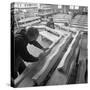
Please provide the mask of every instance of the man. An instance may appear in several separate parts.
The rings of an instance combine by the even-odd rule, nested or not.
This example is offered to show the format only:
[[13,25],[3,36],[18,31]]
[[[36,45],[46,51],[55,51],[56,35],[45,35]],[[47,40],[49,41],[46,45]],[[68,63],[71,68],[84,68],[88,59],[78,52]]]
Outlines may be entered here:
[[48,21],[46,26],[51,27],[49,28],[55,29],[54,22],[53,23],[53,18],[49,18],[51,19]]
[[19,73],[20,75],[24,70],[26,67],[24,63],[24,61],[29,62],[36,62],[40,59],[37,57],[35,57],[31,55],[30,54],[27,50],[27,48],[26,48],[28,43],[32,44],[37,47],[45,51],[46,50],[49,48],[43,48],[36,40],[38,37],[39,33],[37,29],[32,27],[30,28],[26,29],[28,30],[22,29],[18,34],[17,32],[14,36],[15,41],[14,42],[15,47],[14,45],[14,50],[15,52],[14,53],[15,57],[14,62],[11,63],[13,64],[11,68],[12,68],[11,75],[11,76],[14,80],[18,75],[18,71]]
[[65,27],[69,26],[69,23],[65,22],[64,25],[65,26],[67,26]]

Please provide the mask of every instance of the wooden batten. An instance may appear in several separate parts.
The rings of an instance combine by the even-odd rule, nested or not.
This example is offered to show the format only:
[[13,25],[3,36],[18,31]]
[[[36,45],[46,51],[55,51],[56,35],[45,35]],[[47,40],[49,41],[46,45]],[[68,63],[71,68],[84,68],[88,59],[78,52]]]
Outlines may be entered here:
[[66,73],[68,73],[70,66],[71,63],[73,59],[72,60],[70,60],[73,55],[73,57],[74,59],[75,48],[78,46],[80,38],[80,34],[81,33],[77,32],[74,38],[68,48],[68,49],[64,55],[59,65],[58,64],[58,68],[60,68]]

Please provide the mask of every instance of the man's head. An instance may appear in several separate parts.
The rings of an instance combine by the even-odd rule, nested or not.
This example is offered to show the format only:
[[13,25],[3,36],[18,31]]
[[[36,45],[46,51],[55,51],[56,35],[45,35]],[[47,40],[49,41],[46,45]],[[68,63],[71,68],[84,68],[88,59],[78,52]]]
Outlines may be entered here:
[[64,24],[65,26],[69,26],[69,25],[66,21]]
[[39,32],[37,28],[30,27],[32,28],[28,28],[26,34],[28,38],[29,41],[33,41],[37,39],[39,34]]

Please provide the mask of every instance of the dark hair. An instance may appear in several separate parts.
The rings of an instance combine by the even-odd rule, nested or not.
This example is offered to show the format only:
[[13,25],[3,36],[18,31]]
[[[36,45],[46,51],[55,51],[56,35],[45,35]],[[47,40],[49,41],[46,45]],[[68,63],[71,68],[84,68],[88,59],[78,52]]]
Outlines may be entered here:
[[64,24],[65,26],[69,26],[69,25],[66,21]]
[[27,29],[27,35],[30,35],[28,36],[33,37],[37,35],[38,37],[39,33],[39,32],[37,28],[31,27]]

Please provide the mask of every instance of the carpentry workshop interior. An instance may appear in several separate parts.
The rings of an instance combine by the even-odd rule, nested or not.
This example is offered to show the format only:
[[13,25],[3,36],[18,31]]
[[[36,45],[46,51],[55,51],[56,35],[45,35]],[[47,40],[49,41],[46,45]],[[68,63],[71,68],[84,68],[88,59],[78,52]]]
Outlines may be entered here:
[[[14,79],[13,79],[11,74],[11,82],[13,82],[15,88],[16,87],[26,87],[43,86],[60,85],[73,84],[77,84],[88,83],[88,7],[86,6],[69,5],[51,4],[38,3],[20,2],[13,2],[15,3],[11,3],[11,36],[13,36],[18,35],[16,34],[24,31],[22,30],[27,30],[24,32],[28,32],[29,29],[32,28],[36,30],[38,30],[39,34],[36,40],[43,48],[47,48],[46,49],[45,51],[39,48],[32,44],[28,43],[26,47],[28,53],[34,57],[40,57],[40,59],[36,62],[29,62],[25,61],[25,59],[22,60],[25,65],[26,68],[20,74],[17,70],[17,77]],[[15,58],[10,60],[12,61],[10,62],[14,62]],[[13,66],[15,69],[16,67]],[[12,64],[11,67],[12,68]]]

